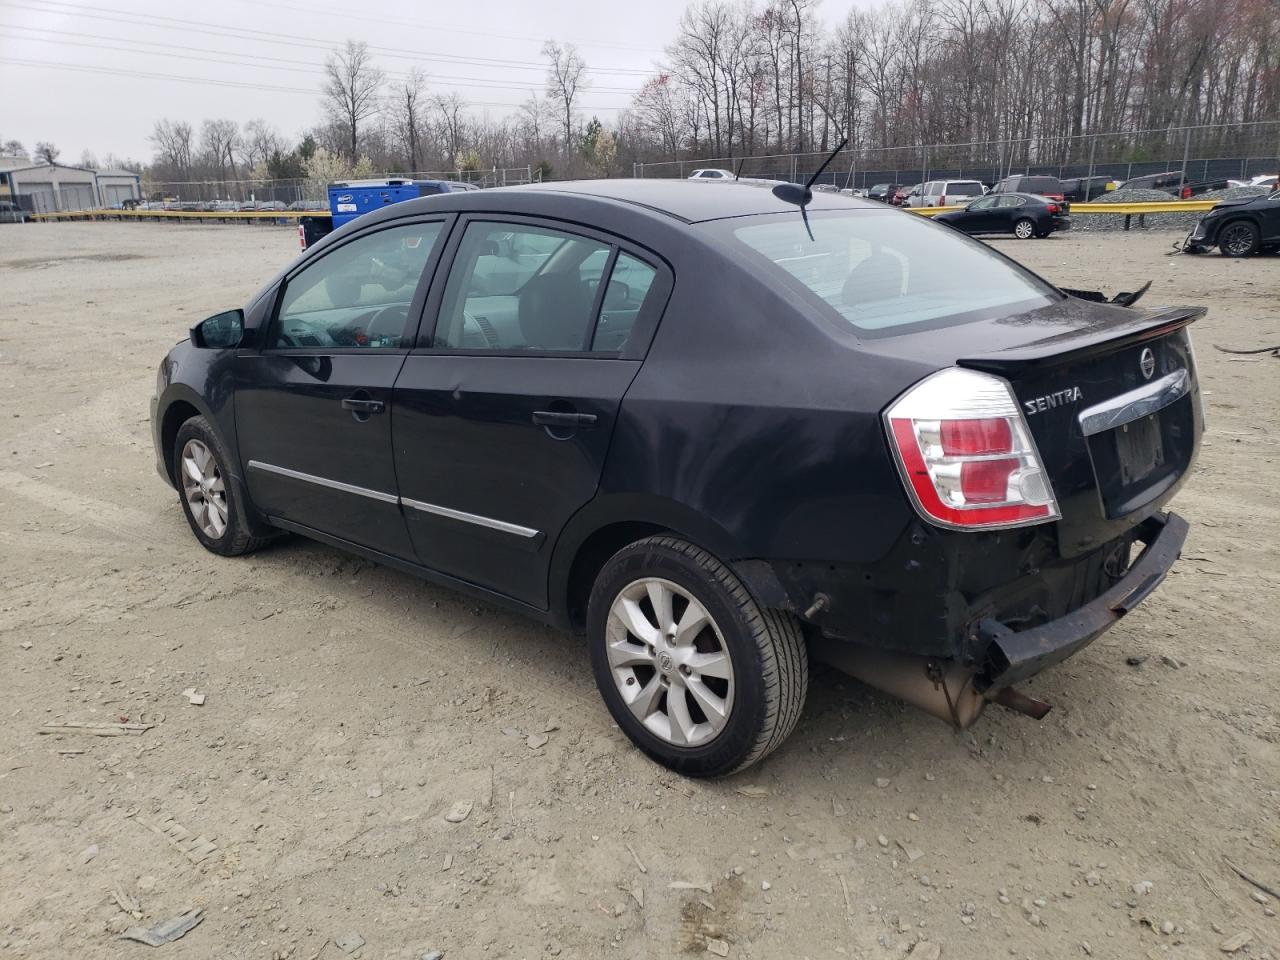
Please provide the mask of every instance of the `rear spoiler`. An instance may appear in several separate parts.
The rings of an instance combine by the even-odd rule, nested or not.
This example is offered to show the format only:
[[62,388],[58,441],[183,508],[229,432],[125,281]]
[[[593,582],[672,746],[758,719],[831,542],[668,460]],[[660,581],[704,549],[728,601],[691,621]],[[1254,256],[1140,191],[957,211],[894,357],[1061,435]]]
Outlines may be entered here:
[[1051,365],[1055,366],[1118,350],[1128,346],[1160,338],[1184,328],[1207,313],[1205,307],[1168,307],[1143,312],[1133,311],[1133,317],[1084,329],[1072,329],[1038,341],[999,351],[957,360],[960,366],[1005,376]]
[[1137,290],[1132,292],[1121,292],[1108,300],[1104,294],[1098,291],[1081,290],[1059,287],[1063,292],[1071,296],[1091,302],[1115,304],[1121,306],[1129,307],[1136,303],[1149,289],[1152,281],[1148,281]]

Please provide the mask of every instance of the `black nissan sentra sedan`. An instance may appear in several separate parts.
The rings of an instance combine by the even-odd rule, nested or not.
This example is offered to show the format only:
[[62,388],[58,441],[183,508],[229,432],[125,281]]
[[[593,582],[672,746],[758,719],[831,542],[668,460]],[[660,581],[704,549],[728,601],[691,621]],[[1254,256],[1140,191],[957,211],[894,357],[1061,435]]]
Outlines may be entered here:
[[1049,707],[1013,687],[1091,642],[1152,592],[1177,558],[1188,526],[1163,508],[1190,473],[1204,425],[1188,327],[1202,309],[1143,310],[1078,299],[959,232],[877,203],[819,192],[797,206],[795,186],[639,181],[598,181],[451,194],[401,203],[363,217],[323,239],[268,284],[244,307],[206,319],[161,362],[152,415],[159,473],[176,488],[196,539],[218,555],[242,555],[285,531],[317,539],[587,635],[597,686],[617,723],[649,756],[687,775],[723,775],[757,761],[783,742],[801,714],[812,655],[964,727],[991,701],[1037,716]]

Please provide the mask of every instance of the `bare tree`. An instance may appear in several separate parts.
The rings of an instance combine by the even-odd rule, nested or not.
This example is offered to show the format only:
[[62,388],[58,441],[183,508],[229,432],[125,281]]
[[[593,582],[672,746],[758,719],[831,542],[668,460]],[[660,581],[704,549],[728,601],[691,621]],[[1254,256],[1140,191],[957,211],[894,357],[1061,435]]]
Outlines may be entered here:
[[466,105],[465,101],[458,93],[454,93],[437,95],[431,98],[432,107],[437,111],[439,136],[447,165],[452,168],[460,168],[464,165],[461,159],[464,152],[464,137],[465,118],[462,113]]
[[193,130],[189,123],[164,119],[156,121],[152,135],[148,138],[155,148],[157,162],[169,167],[180,176],[185,176],[192,166],[193,154]]
[[332,53],[325,62],[326,79],[323,88],[326,108],[331,119],[342,125],[347,135],[344,147],[353,163],[359,154],[359,126],[379,112],[379,93],[386,77],[373,61],[367,43],[348,40],[343,48]]
[[217,171],[218,179],[224,182],[236,179],[235,155],[239,150],[240,139],[238,123],[228,119],[204,120],[201,130],[201,149],[207,163]]
[[22,142],[17,140],[6,140],[0,147],[0,154],[9,157],[21,158],[25,159],[29,156]]
[[426,76],[419,68],[413,67],[404,80],[392,86],[389,98],[391,113],[391,121],[396,139],[407,162],[409,171],[417,171],[419,167],[422,134],[425,122],[425,106],[423,102]]
[[549,39],[542,47],[542,55],[549,60],[547,79],[547,98],[559,105],[562,116],[564,150],[566,158],[572,154],[573,115],[576,98],[589,85],[584,75],[587,69],[585,61],[581,58],[573,44],[561,45]]
[[34,154],[35,161],[40,164],[54,164],[61,152],[52,142],[42,141],[36,143]]
[[543,138],[546,127],[555,122],[554,110],[547,99],[540,99],[535,93],[520,105],[520,124],[527,147],[531,149],[532,155],[540,159],[544,152]]
[[283,151],[285,144],[283,136],[264,119],[256,119],[245,123],[239,142],[241,157],[244,165],[249,171],[265,165],[274,153]]

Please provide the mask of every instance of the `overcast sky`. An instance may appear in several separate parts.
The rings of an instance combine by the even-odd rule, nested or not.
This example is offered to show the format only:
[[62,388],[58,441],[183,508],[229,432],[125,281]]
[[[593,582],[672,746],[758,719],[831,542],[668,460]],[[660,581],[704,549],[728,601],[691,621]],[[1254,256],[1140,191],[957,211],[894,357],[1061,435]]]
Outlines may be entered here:
[[[343,4],[335,0],[222,0],[218,4],[185,0],[0,0],[0,140],[19,139],[30,151],[38,140],[52,141],[61,151],[60,162],[76,164],[83,151],[149,161],[148,134],[159,117],[188,120],[197,127],[203,118],[226,117],[242,122],[262,116],[292,138],[320,120],[320,69],[327,50],[352,38],[366,41],[391,79],[417,65],[427,72],[432,89],[457,90],[479,111],[502,116],[545,84],[545,66],[539,48],[547,38],[575,42],[590,68],[591,88],[581,97],[581,111],[610,122],[653,69],[673,35],[687,0],[644,0],[630,4],[609,0],[489,0],[472,3]],[[827,21],[842,18],[856,0],[827,0],[821,11]]]

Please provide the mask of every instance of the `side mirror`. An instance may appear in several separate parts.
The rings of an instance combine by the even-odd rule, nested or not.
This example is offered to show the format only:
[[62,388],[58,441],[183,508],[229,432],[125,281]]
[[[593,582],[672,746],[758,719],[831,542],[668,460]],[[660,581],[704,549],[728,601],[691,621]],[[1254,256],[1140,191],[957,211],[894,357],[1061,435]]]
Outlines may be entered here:
[[190,332],[191,340],[195,347],[213,349],[226,349],[236,347],[241,343],[244,332],[244,310],[237,309],[212,316],[193,327]]

